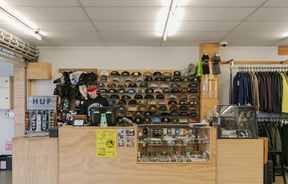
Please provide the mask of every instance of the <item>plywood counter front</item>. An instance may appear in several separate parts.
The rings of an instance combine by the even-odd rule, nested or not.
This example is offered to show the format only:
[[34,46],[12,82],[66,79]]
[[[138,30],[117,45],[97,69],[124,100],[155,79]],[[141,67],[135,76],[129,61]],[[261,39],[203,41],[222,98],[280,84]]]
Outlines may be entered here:
[[93,184],[97,183],[102,184],[148,184],[176,184],[174,183],[189,184],[193,183],[202,184],[216,184],[216,162],[215,153],[216,139],[211,141],[213,155],[210,163],[137,163],[137,145],[130,147],[117,147],[117,156],[114,158],[100,158],[96,157],[96,127],[75,128],[71,127],[64,127],[59,129],[59,184]]
[[13,139],[13,144],[12,175],[12,180],[13,184],[58,184],[58,138],[50,138],[47,136],[45,137],[18,137]]
[[263,184],[263,176],[264,152],[264,139],[221,139],[217,141],[217,184]]

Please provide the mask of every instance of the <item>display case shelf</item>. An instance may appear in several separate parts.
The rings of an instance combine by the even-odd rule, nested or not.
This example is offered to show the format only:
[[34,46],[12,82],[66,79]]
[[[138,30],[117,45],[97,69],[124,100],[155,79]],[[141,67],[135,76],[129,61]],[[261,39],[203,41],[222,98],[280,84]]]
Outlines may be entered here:
[[138,146],[137,163],[158,162],[166,162],[170,163],[181,162],[195,162],[206,163],[210,162],[211,154],[211,146],[210,142],[211,138],[210,127],[206,126],[202,126],[190,127],[187,125],[151,125],[147,124],[138,126]]

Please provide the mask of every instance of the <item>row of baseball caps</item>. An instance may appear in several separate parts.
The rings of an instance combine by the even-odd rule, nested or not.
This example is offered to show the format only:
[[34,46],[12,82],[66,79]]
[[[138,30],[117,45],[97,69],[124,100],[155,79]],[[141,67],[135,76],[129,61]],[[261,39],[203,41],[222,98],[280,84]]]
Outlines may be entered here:
[[179,111],[176,107],[169,111],[160,111],[156,110],[159,108],[155,107],[149,107],[149,109],[145,108],[147,110],[145,111],[140,111],[142,110],[138,108],[138,110],[136,111],[130,111],[124,106],[121,106],[117,107],[118,112],[117,113],[118,116],[130,116],[137,117],[141,116],[145,117],[158,116],[170,116],[193,117],[197,117],[198,115],[197,108],[196,108],[192,111]]
[[165,83],[158,84],[154,82],[148,85],[149,84],[145,82],[141,82],[138,86],[138,84],[134,82],[130,82],[128,85],[125,83],[119,83],[117,84],[113,82],[109,83],[105,85],[105,83],[101,82],[97,83],[97,86],[103,88],[106,86],[109,88],[126,88],[128,87],[133,88],[137,88],[139,85],[139,88],[148,88],[146,87],[153,88],[181,88],[179,87],[188,88],[186,87],[197,88],[199,85],[199,83],[191,82],[185,85],[181,84],[181,85],[175,82],[169,85]]
[[131,88],[126,89],[122,88],[117,90],[117,89],[112,88],[110,89],[100,88],[98,91],[101,93],[112,93],[129,94],[137,94],[135,93],[141,94],[145,94],[149,93],[149,94],[153,93],[162,94],[179,93],[197,93],[199,92],[198,89],[188,88],[182,88],[180,89],[176,88],[172,89],[166,88],[162,90],[163,89],[157,88],[155,89],[151,88],[144,90],[139,90]]
[[[198,112],[198,106],[192,105],[186,106],[188,105],[158,105],[152,104],[154,105],[143,105],[136,107],[126,107],[124,105],[123,105],[116,107],[117,110],[123,112],[129,111],[138,112],[136,111],[142,112],[146,112],[148,111],[153,113],[157,113],[171,111],[180,111],[184,112],[185,111],[194,112]],[[184,115],[187,116],[187,114]],[[124,110],[124,106],[125,108]]]
[[172,72],[163,72],[163,73],[159,71],[152,72],[150,71],[145,71],[142,76],[142,73],[138,71],[130,72],[126,70],[121,72],[120,74],[120,71],[117,71],[115,70],[110,72],[106,71],[102,71],[98,74],[101,76],[110,76],[108,75],[115,76],[136,76],[134,77],[143,76],[145,77],[150,76],[181,76],[181,72],[176,70]]
[[129,118],[136,123],[148,123],[153,122],[151,123],[170,122],[177,123],[182,122],[182,123],[194,121],[197,121],[198,117],[198,113],[196,112],[180,112],[173,110],[170,112],[164,112],[158,113],[160,112],[154,113],[150,111],[140,112],[142,111],[137,111],[133,113],[126,113],[120,112],[116,115],[118,119],[125,117]]
[[[135,94],[133,97],[133,99],[138,100],[144,99],[147,100],[158,99],[165,100],[163,99],[174,100],[178,99],[188,101],[186,100],[198,101],[199,99],[200,98],[196,95],[188,95],[184,94],[178,95],[171,94],[166,98],[164,94],[160,93],[157,93],[155,96],[150,94],[143,95],[139,94]],[[120,95],[120,96],[116,94],[109,95],[111,96],[105,94],[101,94],[101,96],[105,97],[106,99],[113,100],[117,100],[121,99],[128,100],[132,99],[132,96],[126,94],[124,95]]]
[[179,104],[176,100],[169,100],[168,103],[169,104],[165,103],[165,104],[163,103],[154,101],[148,102],[144,100],[138,100],[138,101],[134,99],[128,100],[128,101],[124,99],[116,100],[118,101],[111,99],[108,100],[109,106],[122,105],[128,105],[132,106],[141,105],[156,104],[161,105],[186,105],[184,106],[191,105],[196,105],[200,102],[191,100],[192,101],[180,100]]
[[198,77],[190,77],[188,76],[182,77],[178,76],[180,77],[162,76],[155,76],[157,77],[148,76],[144,77],[144,78],[140,76],[141,77],[133,78],[129,77],[129,76],[125,78],[121,78],[117,76],[113,76],[113,78],[111,79],[108,78],[108,76],[103,75],[101,76],[100,77],[100,81],[109,81],[118,82],[122,81],[129,82],[133,81],[137,82],[150,81],[159,81],[172,82],[170,81],[179,82],[187,82],[194,81],[198,81],[201,79]]
[[[145,118],[137,117],[126,117],[132,120],[131,121],[137,124],[155,123],[190,123],[194,122],[193,123],[198,121],[197,118],[198,117],[179,117],[181,118],[173,117],[159,117],[156,116],[152,117],[143,117]],[[119,116],[117,119],[117,122],[121,123],[123,117]]]

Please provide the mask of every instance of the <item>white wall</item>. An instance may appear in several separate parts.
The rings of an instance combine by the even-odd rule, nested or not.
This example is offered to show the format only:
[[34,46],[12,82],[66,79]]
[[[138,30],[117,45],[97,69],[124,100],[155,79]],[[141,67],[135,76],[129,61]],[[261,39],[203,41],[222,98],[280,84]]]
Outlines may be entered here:
[[[39,61],[52,63],[54,76],[56,74],[59,68],[86,68],[109,69],[151,69],[155,70],[160,69],[182,69],[188,66],[189,63],[197,62],[199,49],[196,47],[175,47],[171,48],[149,47],[97,47],[92,48],[88,47],[86,48],[40,48],[40,56]],[[51,95],[55,86],[49,81],[37,81],[35,85],[38,88],[32,88],[32,95]]]
[[[5,154],[12,154],[12,151],[8,150],[6,150],[6,146],[7,142],[8,144],[12,142],[12,138],[14,137],[14,119],[12,118],[7,117],[7,113],[8,114],[10,110],[0,110],[0,155]],[[0,77],[14,76],[13,75],[13,66],[12,64],[1,61],[0,62]]]
[[[190,63],[196,63],[199,57],[199,47],[98,47],[76,48],[44,48],[40,48],[40,56],[39,61],[52,63],[53,69],[53,74],[57,73],[58,68],[87,68],[112,69],[182,69]],[[219,49],[222,61],[226,61],[233,58],[236,61],[261,61],[279,61],[287,59],[287,57],[277,55],[277,47],[220,47]],[[229,104],[229,66],[225,65],[221,66],[222,73],[219,77],[219,99],[221,104]],[[32,93],[35,95],[51,95],[55,86],[51,81],[37,81],[33,86]],[[234,74],[238,70],[233,70]]]

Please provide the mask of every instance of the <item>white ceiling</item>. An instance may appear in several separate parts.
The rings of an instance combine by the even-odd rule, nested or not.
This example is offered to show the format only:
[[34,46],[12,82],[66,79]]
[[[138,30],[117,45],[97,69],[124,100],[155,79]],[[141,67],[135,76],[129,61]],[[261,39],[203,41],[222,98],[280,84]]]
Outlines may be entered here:
[[156,35],[155,28],[157,21],[157,16],[162,7],[162,0],[24,0],[6,0],[6,3],[24,15],[37,25],[45,35],[42,41],[37,40],[13,29],[2,20],[0,20],[0,28],[1,28],[23,39],[39,46],[198,46],[202,43],[218,43],[222,41],[227,41],[230,46],[271,46],[288,45],[288,40],[283,38],[283,33],[288,31],[288,0],[187,0],[187,4],[181,7],[185,13],[179,30],[175,36],[171,37],[164,43],[160,37]]

